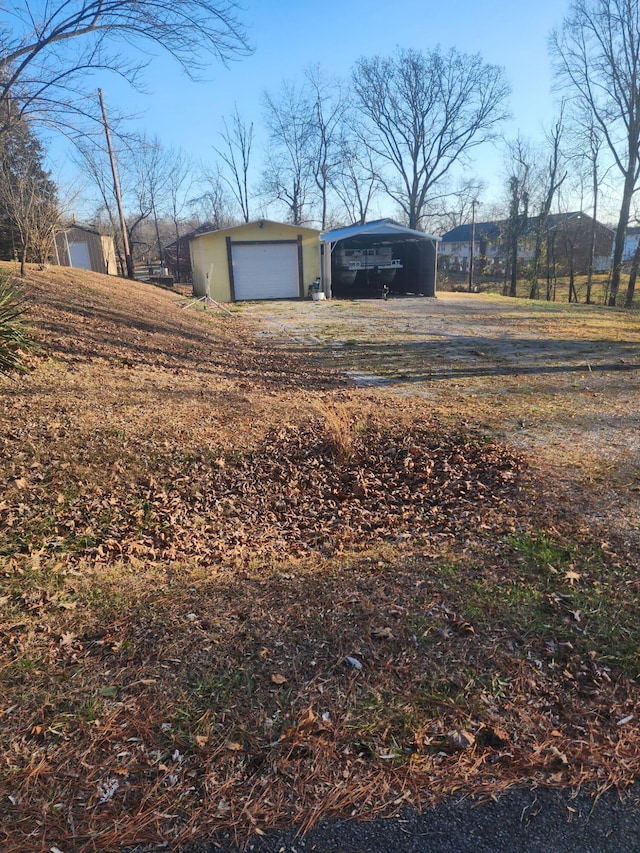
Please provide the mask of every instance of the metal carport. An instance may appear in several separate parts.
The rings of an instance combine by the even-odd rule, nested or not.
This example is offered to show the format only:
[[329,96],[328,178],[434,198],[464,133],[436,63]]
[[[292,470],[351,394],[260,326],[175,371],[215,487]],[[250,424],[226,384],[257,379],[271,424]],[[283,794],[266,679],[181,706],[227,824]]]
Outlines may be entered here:
[[[393,292],[412,293],[435,298],[436,291],[437,249],[440,238],[429,234],[405,227],[388,218],[362,224],[328,231],[320,235],[322,289],[328,297],[333,294],[332,280],[334,251],[338,245],[355,249],[366,249],[382,246],[393,246],[393,257],[398,259],[401,265],[390,288]],[[371,293],[365,295],[377,295],[372,288]]]

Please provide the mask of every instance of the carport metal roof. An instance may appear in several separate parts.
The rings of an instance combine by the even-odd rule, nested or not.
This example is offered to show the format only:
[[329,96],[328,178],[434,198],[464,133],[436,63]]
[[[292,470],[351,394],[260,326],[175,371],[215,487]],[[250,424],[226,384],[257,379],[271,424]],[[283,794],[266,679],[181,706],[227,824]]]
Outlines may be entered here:
[[383,219],[333,230],[321,234],[319,240],[323,243],[334,243],[342,240],[360,236],[378,237],[389,240],[415,240],[420,239],[440,242],[441,238],[402,226],[390,219]]

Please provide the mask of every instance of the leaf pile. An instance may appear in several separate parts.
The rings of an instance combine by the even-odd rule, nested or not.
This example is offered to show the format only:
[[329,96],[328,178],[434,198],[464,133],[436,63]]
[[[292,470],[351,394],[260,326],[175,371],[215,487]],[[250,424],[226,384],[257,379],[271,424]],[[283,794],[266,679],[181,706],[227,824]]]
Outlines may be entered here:
[[[485,525],[489,514],[509,516],[511,503],[518,498],[522,461],[515,453],[499,445],[445,432],[437,422],[384,426],[370,422],[352,433],[347,459],[324,429],[322,418],[298,426],[290,425],[270,431],[258,448],[245,452],[226,450],[189,455],[146,444],[145,472],[134,478],[122,455],[112,460],[101,481],[70,491],[66,468],[49,459],[30,469],[15,465],[5,486],[4,535],[14,542],[13,550],[70,551],[102,561],[117,559],[192,560],[209,564],[267,554],[281,556],[369,547],[374,541],[443,540]],[[75,462],[82,467],[103,443],[95,436],[89,449],[78,448]],[[43,515],[47,518],[46,537],[41,534]],[[28,484],[29,503],[22,501]]]

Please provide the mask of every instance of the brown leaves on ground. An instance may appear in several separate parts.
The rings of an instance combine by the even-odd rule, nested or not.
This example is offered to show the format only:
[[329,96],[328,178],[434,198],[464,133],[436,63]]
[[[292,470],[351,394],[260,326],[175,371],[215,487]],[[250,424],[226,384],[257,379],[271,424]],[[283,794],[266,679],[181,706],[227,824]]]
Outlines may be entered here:
[[[585,585],[606,582],[592,562],[528,568],[510,538],[529,535],[534,520],[571,533],[566,517],[548,507],[551,484],[539,489],[521,455],[494,441],[444,425],[412,399],[396,404],[350,389],[338,374],[324,370],[299,348],[275,348],[238,318],[181,311],[165,292],[88,275],[55,271],[35,274],[31,284],[41,349],[26,380],[1,385],[0,547],[0,668],[3,690],[0,705],[0,848],[6,853],[60,849],[113,851],[143,843],[166,844],[175,851],[223,830],[238,841],[283,822],[306,828],[323,815],[383,815],[457,792],[492,795],[515,783],[624,785],[640,771],[636,687],[601,660],[583,623]],[[514,624],[508,603],[532,598],[547,628]],[[604,570],[623,571],[611,553]]]
[[[323,430],[322,420],[305,421],[271,430],[255,449],[244,452],[222,448],[190,453],[147,440],[126,443],[93,434],[91,444],[74,447],[74,467],[88,471],[94,463],[98,469],[89,482],[69,483],[68,466],[54,456],[20,465],[20,449],[35,439],[32,431],[17,426],[1,439],[7,458],[15,460],[4,484],[5,550],[48,552],[69,551],[104,563],[126,557],[134,566],[149,559],[216,564],[270,555],[275,558],[362,548],[376,541],[443,541],[487,525],[489,514],[509,519],[509,504],[518,498],[521,463],[517,455],[498,445],[446,432],[434,421],[386,426],[371,418],[356,431],[348,460],[341,462]],[[25,504],[23,482],[28,482],[29,501]],[[140,471],[139,456],[145,455],[144,471]]]

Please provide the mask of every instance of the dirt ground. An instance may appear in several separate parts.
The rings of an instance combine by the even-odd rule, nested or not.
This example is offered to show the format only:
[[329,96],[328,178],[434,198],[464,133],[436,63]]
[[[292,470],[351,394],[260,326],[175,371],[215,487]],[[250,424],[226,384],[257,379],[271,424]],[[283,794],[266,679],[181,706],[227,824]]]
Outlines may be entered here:
[[[374,386],[380,394],[413,395],[430,401],[441,416],[479,427],[533,455],[538,465],[576,487],[577,510],[613,525],[629,543],[640,549],[640,317],[635,313],[583,305],[516,301],[482,294],[444,294],[436,299],[410,298],[383,300],[247,303],[234,308],[259,323],[261,334],[271,337],[274,346],[309,349],[309,357],[329,360],[345,369],[357,386]],[[585,485],[595,499],[585,503],[583,493]]]
[[[493,798],[515,786],[584,789],[588,796],[626,789],[640,776],[638,685],[640,636],[637,401],[639,323],[634,312],[463,295],[381,301],[251,303],[181,310],[179,294],[77,270],[31,270],[25,287],[36,346],[23,378],[0,378],[0,677],[0,724],[8,748],[0,752],[0,848],[3,852],[188,850],[217,836],[242,846],[250,836],[285,827],[304,833],[322,818],[376,818],[430,807],[447,797]],[[325,849],[375,849],[366,829],[356,842],[332,835]],[[319,843],[295,838],[291,850],[323,849]],[[272,836],[267,850],[289,848]],[[402,849],[381,840],[379,850]]]

